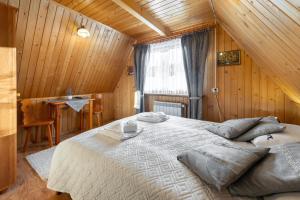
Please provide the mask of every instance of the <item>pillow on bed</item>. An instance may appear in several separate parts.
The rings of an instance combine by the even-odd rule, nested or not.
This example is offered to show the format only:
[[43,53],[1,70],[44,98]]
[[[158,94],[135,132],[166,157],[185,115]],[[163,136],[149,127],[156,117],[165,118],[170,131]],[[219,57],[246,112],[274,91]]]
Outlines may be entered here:
[[300,142],[300,126],[296,125],[288,124],[281,124],[284,125],[286,127],[283,131],[282,133],[271,134],[269,135],[265,135],[257,137],[251,141],[255,146],[262,147],[268,147],[280,144],[285,144],[289,143]]
[[228,144],[207,144],[198,149],[185,152],[177,156],[177,159],[186,165],[190,169],[200,177],[205,182],[214,186],[219,190],[221,190],[227,187],[236,180],[242,175],[255,163],[267,154],[270,148],[262,148],[250,147],[246,148],[238,145]]
[[259,136],[265,135],[273,133],[278,133],[283,131],[285,127],[285,126],[279,123],[275,117],[269,116],[271,117],[265,117],[260,120],[259,124],[252,128],[248,131],[237,138],[236,137],[235,141],[244,142],[246,142],[251,140]]
[[226,138],[229,139],[235,138],[239,136],[247,131],[251,128],[258,124],[261,118],[245,118],[241,119],[236,119],[228,120],[222,123],[218,123],[212,124],[204,128],[207,130],[213,133]]
[[299,200],[300,198],[300,192],[296,192],[292,193],[284,193],[267,196],[263,196],[265,197],[262,199],[267,200]]
[[273,147],[267,157],[256,165],[237,181],[230,186],[229,189],[230,193],[234,195],[254,197],[267,195],[286,192],[296,192],[300,191],[300,143],[290,143],[292,144],[278,145]]

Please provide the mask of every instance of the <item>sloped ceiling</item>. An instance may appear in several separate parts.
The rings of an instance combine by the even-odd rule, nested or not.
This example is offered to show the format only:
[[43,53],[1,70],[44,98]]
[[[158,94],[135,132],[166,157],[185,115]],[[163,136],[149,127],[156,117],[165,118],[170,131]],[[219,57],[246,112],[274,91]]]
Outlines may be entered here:
[[[214,24],[214,18],[212,10],[210,6],[210,0],[136,0],[122,0],[125,2],[132,2],[139,6],[142,10],[147,12],[161,24],[169,30],[172,35],[183,30],[193,29]],[[123,9],[111,0],[81,1],[83,0],[56,0],[56,1],[89,17],[116,29],[140,41],[147,40],[160,37],[157,33]]]
[[[16,23],[17,70],[18,90],[21,94],[21,98],[32,97],[44,97],[65,95],[67,88],[72,88],[74,94],[85,94],[95,92],[112,92],[114,89],[127,62],[128,56],[132,48],[133,39],[128,36],[102,24],[86,17],[51,0],[0,0],[0,2],[8,3],[12,6],[18,8]],[[77,29],[83,22],[90,31],[91,37],[83,39],[77,35]]]
[[221,25],[253,58],[256,62],[260,63],[264,72],[270,76],[293,101],[300,103],[300,17],[299,0],[262,0],[258,1],[250,0],[229,0],[225,1],[219,0],[212,0],[213,5],[218,21]]

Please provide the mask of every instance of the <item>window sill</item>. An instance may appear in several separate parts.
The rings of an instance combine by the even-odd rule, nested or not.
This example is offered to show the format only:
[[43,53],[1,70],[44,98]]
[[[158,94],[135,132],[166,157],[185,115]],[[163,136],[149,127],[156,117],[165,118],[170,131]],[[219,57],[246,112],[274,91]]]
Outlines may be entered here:
[[188,95],[184,95],[174,94],[162,94],[148,93],[144,93],[144,95],[149,96],[165,96],[180,97],[184,97],[188,98]]

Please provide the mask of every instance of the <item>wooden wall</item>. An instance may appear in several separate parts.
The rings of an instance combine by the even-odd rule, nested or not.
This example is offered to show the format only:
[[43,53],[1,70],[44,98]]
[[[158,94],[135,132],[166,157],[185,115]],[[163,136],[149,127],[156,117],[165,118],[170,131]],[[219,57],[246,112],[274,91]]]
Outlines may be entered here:
[[[114,115],[115,119],[118,119],[126,117],[135,114],[134,104],[134,100],[135,84],[134,75],[128,75],[127,68],[128,67],[126,67],[123,71],[119,81],[114,91]],[[128,60],[127,65],[128,66],[134,66],[133,55],[132,51],[130,55]]]
[[299,3],[293,0],[262,0],[258,1],[248,0],[233,0],[223,1],[213,0],[213,4],[215,9],[218,21],[222,26],[251,56],[264,72],[266,72],[279,87],[295,102],[300,103],[300,86],[299,82],[300,72],[300,64],[299,60],[300,54],[300,18]]
[[[294,124],[300,124],[300,105],[292,101],[273,80],[273,78],[268,76],[262,71],[263,67],[255,63],[253,59],[246,53],[244,49],[240,48],[234,40],[219,26],[217,26],[217,51],[224,51],[241,49],[241,65],[229,66],[221,66],[217,67],[217,86],[219,89],[219,99],[223,121],[224,120],[235,118],[250,117],[266,115],[273,115],[278,116],[281,121]],[[215,82],[214,70],[214,37],[212,32],[210,36],[210,46],[204,83],[203,112],[205,120],[214,121],[220,121],[217,105],[216,98],[211,92]],[[134,86],[133,76],[129,76],[124,72],[115,91],[115,117],[120,118],[134,114],[133,103],[133,96],[134,94],[132,89]],[[183,97],[179,99],[174,97],[154,96],[146,95],[146,111],[152,111],[153,100],[159,100],[187,102],[187,98]]]
[[118,119],[126,117],[134,114],[135,113],[134,104],[134,94],[135,90],[134,77],[133,75],[129,75],[127,74],[127,70],[126,68],[123,72],[121,77],[114,91],[114,115],[115,119]]
[[181,103],[185,105],[185,109],[183,112],[183,117],[186,117],[187,115],[187,107],[189,103],[189,98],[186,96],[181,96],[163,95],[158,95],[146,94],[145,97],[145,111],[153,111],[153,109],[154,101],[171,102],[177,103]]
[[[292,101],[281,89],[274,81],[273,77],[268,75],[261,70],[265,68],[257,63],[242,49],[235,42],[219,25],[217,28],[217,51],[224,51],[241,49],[241,65],[225,66],[217,66],[217,85],[219,89],[219,100],[224,120],[235,118],[250,117],[272,115],[279,117],[280,121],[295,124],[300,124],[300,105]],[[205,97],[209,103],[205,107],[205,119],[212,121],[219,121],[217,106],[216,101],[213,95],[210,95]],[[213,87],[213,80],[207,83],[207,90]],[[213,70],[209,70],[210,72],[207,76],[212,80],[214,79],[213,74]]]
[[[17,64],[18,90],[23,98],[60,96],[65,94],[67,88],[72,88],[75,94],[81,94],[101,92],[111,92],[113,91],[126,64],[133,40],[129,37],[117,31],[98,22],[94,21],[51,0],[0,0],[1,2],[18,8],[16,30]],[[77,35],[77,29],[82,23],[90,31],[91,37],[83,39]]]

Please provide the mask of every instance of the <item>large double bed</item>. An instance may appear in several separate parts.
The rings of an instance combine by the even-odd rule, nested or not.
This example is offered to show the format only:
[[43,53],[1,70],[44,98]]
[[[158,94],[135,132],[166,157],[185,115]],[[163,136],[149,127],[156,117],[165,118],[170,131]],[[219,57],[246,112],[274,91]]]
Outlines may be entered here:
[[[128,199],[132,200],[137,199],[162,199],[166,200],[187,199],[219,200],[234,199],[247,199],[249,198],[233,197],[225,190],[220,192],[208,185],[192,172],[187,167],[177,160],[177,155],[183,152],[200,146],[206,143],[219,142],[223,142],[230,143],[230,141],[211,133],[203,128],[211,122],[188,119],[177,117],[170,117],[170,119],[161,123],[154,123],[138,122],[138,126],[143,128],[143,132],[136,137],[120,142],[103,135],[106,127],[113,126],[121,122],[119,120],[102,127],[91,130],[77,136],[64,141],[58,145],[53,156],[48,182],[48,186],[51,190],[69,193],[73,199]],[[252,145],[249,143],[243,143],[243,145]],[[136,118],[134,116],[126,119]]]

